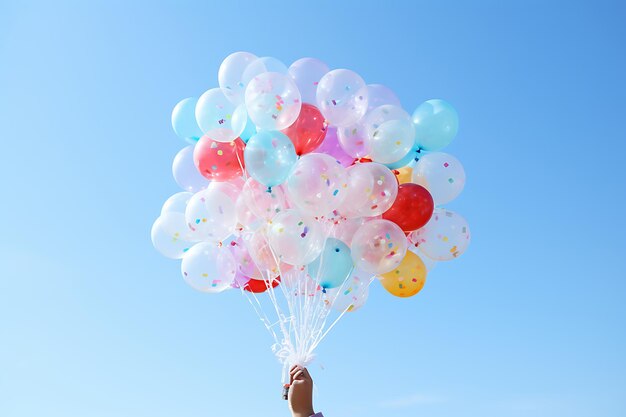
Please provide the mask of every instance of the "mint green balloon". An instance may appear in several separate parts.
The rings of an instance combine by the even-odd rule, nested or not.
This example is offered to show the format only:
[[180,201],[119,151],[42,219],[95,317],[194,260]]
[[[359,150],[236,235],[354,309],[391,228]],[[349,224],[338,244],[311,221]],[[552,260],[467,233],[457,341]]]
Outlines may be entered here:
[[457,113],[453,106],[444,100],[436,99],[431,99],[421,104],[415,111],[412,116],[413,123],[415,124],[416,136],[416,143],[421,149],[429,151],[436,151],[445,147],[450,144],[457,134],[459,122]]
[[322,253],[312,262],[308,266],[308,272],[311,277],[317,281],[322,288],[333,288],[340,287],[349,276],[354,267],[350,249],[347,245],[340,240],[333,238],[328,238],[325,243]]
[[246,145],[244,152],[244,156],[245,166],[250,176],[260,183],[268,187],[272,187],[282,183],[286,180],[292,168],[298,159],[294,146],[290,139],[286,135],[279,131],[262,130],[251,137]]
[[198,141],[203,134],[196,121],[195,114],[195,110],[197,99],[193,97],[189,97],[180,101],[174,108],[172,113],[171,120],[172,126],[176,134],[182,139],[192,144]]

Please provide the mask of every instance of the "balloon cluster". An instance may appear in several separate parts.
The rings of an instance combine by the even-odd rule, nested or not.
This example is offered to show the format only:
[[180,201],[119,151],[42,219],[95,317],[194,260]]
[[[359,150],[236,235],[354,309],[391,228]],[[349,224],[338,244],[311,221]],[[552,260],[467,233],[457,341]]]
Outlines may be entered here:
[[465,171],[457,158],[440,151],[456,137],[459,119],[453,106],[442,100],[429,100],[419,105],[412,115],[403,109],[397,96],[386,86],[366,83],[357,73],[346,69],[329,70],[326,64],[314,58],[301,58],[288,67],[275,58],[259,57],[247,52],[235,52],[222,61],[218,74],[219,87],[208,90],[198,98],[186,98],[176,105],[171,116],[175,134],[189,143],[173,160],[173,177],[183,190],[168,199],[152,229],[152,241],[157,250],[169,258],[182,259],[182,275],[189,286],[213,294],[233,287],[254,293],[269,291],[284,285],[289,293],[321,298],[324,305],[346,312],[358,309],[367,299],[369,282],[376,276],[388,292],[399,297],[410,297],[422,290],[428,270],[437,262],[455,259],[465,251],[471,239],[468,224],[462,216],[441,207],[456,198],[465,186]]

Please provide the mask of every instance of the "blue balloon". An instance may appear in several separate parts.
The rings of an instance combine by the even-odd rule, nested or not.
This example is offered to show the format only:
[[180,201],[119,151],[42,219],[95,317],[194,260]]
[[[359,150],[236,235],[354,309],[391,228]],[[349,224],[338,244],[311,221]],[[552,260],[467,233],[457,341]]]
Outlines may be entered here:
[[171,119],[172,126],[176,134],[182,139],[192,144],[198,141],[203,134],[196,121],[195,110],[197,99],[192,97],[189,97],[179,102],[173,109]]
[[418,161],[420,154],[420,150],[419,146],[415,145],[403,158],[398,161],[391,163],[385,164],[388,168],[393,170],[398,169],[404,167],[408,165],[413,161]]
[[436,99],[432,99],[421,104],[412,115],[412,119],[416,129],[416,143],[421,149],[429,151],[436,151],[441,149],[450,144],[457,134],[459,121],[457,113],[453,106],[444,100]]
[[333,238],[328,238],[325,243],[324,249],[318,258],[308,265],[308,272],[310,276],[318,281],[319,285],[323,288],[335,288],[341,286],[351,273],[354,267],[350,249],[345,243],[340,240]]
[[257,133],[257,131],[256,127],[252,121],[249,116],[248,116],[246,125],[243,132],[241,133],[240,138],[245,142],[243,143],[247,143],[251,137]]
[[293,144],[289,138],[284,134],[278,131],[262,131],[257,133],[249,139],[244,151],[244,158],[246,170],[255,180],[264,185],[270,187],[283,183],[287,178],[291,170],[298,158]]

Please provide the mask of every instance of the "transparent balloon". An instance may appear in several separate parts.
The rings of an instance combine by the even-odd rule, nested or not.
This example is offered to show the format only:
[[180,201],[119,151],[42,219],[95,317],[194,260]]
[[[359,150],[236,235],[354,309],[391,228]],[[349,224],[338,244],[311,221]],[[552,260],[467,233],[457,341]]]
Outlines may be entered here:
[[269,187],[283,183],[287,178],[293,166],[296,162],[298,158],[295,151],[294,145],[288,137],[282,133],[277,131],[261,131],[251,138],[245,148],[244,155],[245,165],[249,174],[257,181]]
[[301,94],[303,103],[316,104],[316,93],[319,82],[324,75],[329,72],[329,67],[323,62],[314,58],[301,58],[293,63],[288,70],[290,75],[296,84]]
[[236,262],[239,272],[248,278],[259,279],[264,279],[254,260],[250,254],[246,245],[242,237],[237,237],[229,243],[228,247],[230,250]]
[[234,201],[235,201],[242,191],[245,182],[242,177],[236,177],[232,178],[228,181],[214,181],[210,182],[207,188],[209,190],[215,190],[220,191],[226,194]]
[[184,214],[187,206],[188,202],[193,195],[193,193],[189,192],[180,192],[173,195],[167,199],[163,205],[161,210],[161,214],[169,212],[173,212],[180,213]]
[[197,101],[197,98],[193,97],[189,97],[180,101],[174,108],[171,117],[171,121],[173,129],[179,138],[183,139],[193,144],[202,136],[202,132],[197,124],[195,116],[195,109]]
[[458,115],[453,106],[443,100],[437,99],[432,99],[421,104],[414,112],[412,118],[416,128],[416,141],[420,148],[429,151],[436,151],[441,149],[450,144],[457,134],[459,122]]
[[328,307],[340,312],[354,312],[364,305],[369,295],[369,286],[373,278],[371,274],[365,272],[357,269],[355,269],[342,287],[326,289],[326,293],[325,302]]
[[261,219],[255,215],[247,204],[242,194],[236,199],[235,209],[236,213],[237,223],[238,230],[242,231],[246,231],[255,230],[259,227],[261,223]]
[[182,213],[174,212],[166,212],[161,215],[154,223],[151,230],[151,238],[154,248],[164,256],[173,259],[178,259],[182,258],[185,252],[193,245],[192,240],[189,236],[190,232],[185,221],[185,217]]
[[356,267],[373,274],[384,274],[398,267],[404,258],[406,253],[408,244],[404,232],[396,225],[392,222],[385,220],[372,220],[363,225],[354,235],[351,246],[352,256]]
[[256,230],[250,233],[245,233],[242,237],[250,255],[261,274],[263,279],[270,280],[279,276],[281,272],[281,265],[277,256],[270,245],[268,226],[265,225],[260,227]]
[[200,174],[194,163],[194,146],[191,145],[184,148],[178,152],[173,161],[172,168],[172,173],[175,180],[179,187],[189,192],[194,193],[206,188],[209,183],[205,177]]
[[323,76],[319,82],[316,95],[316,99],[318,107],[322,113],[330,123],[339,127],[348,126],[354,124],[364,115],[367,110],[368,104],[368,91],[364,81],[359,75],[352,71],[345,69],[338,69],[329,72]]
[[234,232],[237,221],[236,216],[234,200],[226,194],[216,189],[207,189],[195,194],[190,200],[187,206],[185,214],[186,221],[189,228],[192,232],[192,236],[198,240],[204,240],[216,243],[224,240]]
[[455,199],[464,189],[466,177],[464,169],[460,161],[453,156],[442,152],[434,152],[423,155],[416,164],[413,170],[413,182],[426,188],[432,195],[435,204],[440,205],[446,204]]
[[337,133],[338,141],[341,147],[346,153],[354,158],[362,158],[368,156],[369,152],[367,145],[367,132],[363,125],[363,120],[359,120],[358,122],[347,126],[337,128]]
[[391,105],[401,107],[401,104],[399,99],[395,93],[392,90],[385,86],[380,84],[367,84],[368,98],[368,112],[380,106],[385,105]]
[[220,66],[218,74],[218,80],[220,88],[226,97],[235,104],[242,104],[244,100],[244,94],[246,85],[243,81],[243,76],[244,72],[250,63],[258,58],[249,52],[235,52],[227,57]]
[[355,165],[348,170],[348,195],[341,209],[342,214],[345,212],[347,217],[355,217],[355,215],[369,217],[380,215],[389,209],[393,204],[397,195],[398,189],[398,183],[394,174],[386,166],[372,162],[370,163],[364,163]]
[[382,275],[380,279],[382,286],[390,293],[398,297],[412,297],[422,290],[425,283],[427,272],[425,265],[420,257],[411,251],[407,251],[405,256],[400,265],[393,270]]
[[218,142],[229,142],[235,140],[244,131],[247,121],[247,117],[245,106],[241,105],[236,105],[228,99],[220,88],[214,88],[205,92],[198,100],[195,110],[195,115],[197,123],[205,135]]
[[266,220],[270,220],[278,213],[287,208],[287,202],[285,192],[282,186],[275,186],[270,189],[266,186],[258,182],[254,178],[250,177],[246,182],[242,191],[242,196],[247,206],[254,216]]
[[246,68],[243,74],[242,79],[246,86],[256,77],[259,75],[270,72],[284,74],[288,74],[288,69],[284,63],[276,58],[272,57],[261,57],[251,62]]
[[286,128],[293,124],[299,115],[302,103],[300,93],[292,79],[287,75],[274,72],[267,72],[254,77],[247,86],[245,94],[245,103],[250,118],[254,123],[258,129],[269,130],[281,130]]
[[354,266],[351,255],[350,248],[343,241],[333,238],[328,238],[320,255],[312,262],[308,266],[308,272],[311,277],[317,281],[322,288],[335,288],[341,286],[351,273]]
[[466,220],[460,215],[454,212],[441,208],[437,208],[433,214],[432,218],[424,227],[413,232],[408,239],[418,248],[420,252],[432,259],[438,261],[447,261],[457,258],[465,252],[470,242],[471,238],[469,226]]
[[347,175],[343,166],[330,156],[319,153],[311,153],[303,156],[297,161],[287,181],[287,189],[290,202],[294,203],[302,212],[315,216],[325,215],[341,205],[347,194]]
[[374,161],[382,163],[392,163],[400,160],[408,154],[414,146],[415,140],[415,129],[409,115],[402,108],[391,105],[384,105],[374,109],[364,117],[363,125],[367,133],[365,140],[365,146],[369,151],[369,155]]
[[304,265],[309,263],[319,256],[323,249],[325,237],[320,225],[313,219],[307,216],[295,209],[289,209],[279,213],[273,218],[268,231],[268,235],[271,246],[280,261],[284,262],[291,265]]
[[237,266],[234,257],[228,249],[209,242],[200,242],[195,245],[185,253],[181,265],[181,272],[186,283],[196,290],[208,293],[218,293],[230,288],[237,272]]

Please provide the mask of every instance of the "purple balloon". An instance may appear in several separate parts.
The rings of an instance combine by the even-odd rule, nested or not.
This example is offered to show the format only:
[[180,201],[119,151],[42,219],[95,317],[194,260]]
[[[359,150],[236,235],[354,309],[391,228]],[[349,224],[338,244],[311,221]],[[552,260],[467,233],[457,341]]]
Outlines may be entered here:
[[319,153],[324,153],[336,159],[342,166],[347,167],[353,164],[355,159],[346,153],[341,147],[338,140],[337,135],[337,128],[328,128],[324,141],[322,143],[314,152]]
[[206,188],[210,182],[206,178],[202,176],[196,167],[193,160],[194,146],[191,145],[184,148],[178,152],[174,159],[172,167],[172,173],[177,184],[184,190],[194,193]]

